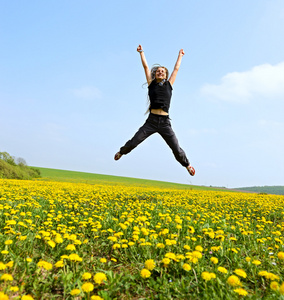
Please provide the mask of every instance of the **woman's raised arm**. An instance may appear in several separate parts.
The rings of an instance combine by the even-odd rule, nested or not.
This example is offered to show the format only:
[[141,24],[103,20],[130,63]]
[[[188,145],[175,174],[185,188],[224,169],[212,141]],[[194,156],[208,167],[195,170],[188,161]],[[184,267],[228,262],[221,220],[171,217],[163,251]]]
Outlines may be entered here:
[[184,54],[184,50],[182,48],[179,52],[179,54],[173,71],[169,79],[169,83],[170,82],[172,86],[175,81],[176,77],[176,76],[180,66],[182,59],[182,58]]
[[150,84],[152,80],[151,75],[151,73],[147,63],[145,55],[143,49],[141,45],[140,44],[137,48],[137,50],[140,54],[142,65],[143,66],[148,84]]

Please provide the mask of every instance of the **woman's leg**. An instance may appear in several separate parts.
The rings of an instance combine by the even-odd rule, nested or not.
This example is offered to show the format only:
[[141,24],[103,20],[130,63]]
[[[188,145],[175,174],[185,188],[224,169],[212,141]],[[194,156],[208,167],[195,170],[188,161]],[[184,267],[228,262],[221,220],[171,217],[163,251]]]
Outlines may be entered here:
[[133,138],[126,142],[126,144],[122,147],[120,149],[119,153],[122,155],[128,154],[131,151],[136,147],[148,137],[157,131],[155,124],[154,124],[148,120],[150,119],[148,118],[142,127],[139,128],[139,129],[133,137]]
[[171,149],[176,159],[182,166],[187,167],[190,165],[189,161],[184,151],[179,145],[178,140],[173,130],[172,129],[171,124],[169,118],[164,121],[163,127],[162,125],[159,129],[159,133],[163,138]]

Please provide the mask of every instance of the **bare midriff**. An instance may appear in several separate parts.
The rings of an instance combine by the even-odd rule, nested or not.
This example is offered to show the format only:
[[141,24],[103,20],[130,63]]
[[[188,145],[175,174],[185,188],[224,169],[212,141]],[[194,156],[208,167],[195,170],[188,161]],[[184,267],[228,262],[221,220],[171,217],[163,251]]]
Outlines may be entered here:
[[162,115],[167,115],[169,114],[162,109],[151,109],[151,113],[153,114]]

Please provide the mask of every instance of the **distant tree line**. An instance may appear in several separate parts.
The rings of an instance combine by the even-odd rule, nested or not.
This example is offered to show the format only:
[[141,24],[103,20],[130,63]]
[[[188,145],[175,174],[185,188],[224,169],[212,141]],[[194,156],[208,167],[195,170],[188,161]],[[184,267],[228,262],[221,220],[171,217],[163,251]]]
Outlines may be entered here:
[[0,178],[5,179],[23,179],[27,180],[28,179],[37,178],[41,177],[40,171],[39,169],[27,166],[27,165],[26,161],[22,158],[16,158],[10,155],[9,153],[5,152],[0,152]]
[[284,186],[255,186],[253,187],[244,187],[236,189],[237,190],[239,190],[253,192],[260,194],[271,194],[280,195],[284,195]]

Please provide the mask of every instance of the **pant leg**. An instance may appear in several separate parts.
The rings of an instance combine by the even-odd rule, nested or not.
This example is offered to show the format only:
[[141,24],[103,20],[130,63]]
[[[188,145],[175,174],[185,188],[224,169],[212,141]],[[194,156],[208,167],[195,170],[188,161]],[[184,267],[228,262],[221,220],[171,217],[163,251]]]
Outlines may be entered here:
[[190,164],[184,151],[179,145],[178,140],[171,126],[171,123],[168,117],[164,122],[164,124],[161,124],[158,132],[163,138],[171,149],[176,159],[182,166],[186,167]]
[[157,132],[157,128],[153,122],[148,118],[142,127],[139,128],[139,129],[133,137],[133,138],[126,142],[126,144],[122,147],[121,147],[119,152],[124,155],[129,153],[131,151],[136,147],[148,137],[154,133]]

